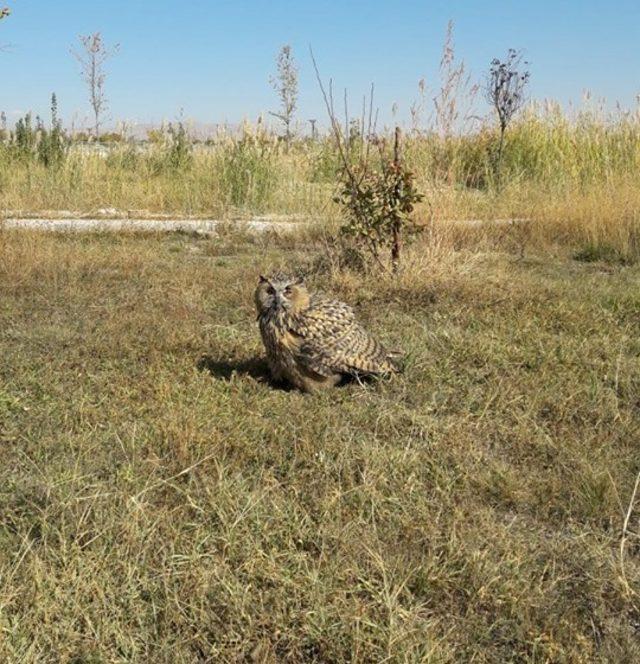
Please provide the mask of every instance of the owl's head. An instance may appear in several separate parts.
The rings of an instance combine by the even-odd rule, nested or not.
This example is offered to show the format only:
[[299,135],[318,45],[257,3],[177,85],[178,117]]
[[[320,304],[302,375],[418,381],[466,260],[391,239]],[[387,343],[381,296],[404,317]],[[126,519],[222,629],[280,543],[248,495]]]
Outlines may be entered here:
[[302,279],[279,274],[269,277],[260,276],[258,285],[255,294],[255,300],[258,316],[268,313],[295,313],[308,307],[310,297]]

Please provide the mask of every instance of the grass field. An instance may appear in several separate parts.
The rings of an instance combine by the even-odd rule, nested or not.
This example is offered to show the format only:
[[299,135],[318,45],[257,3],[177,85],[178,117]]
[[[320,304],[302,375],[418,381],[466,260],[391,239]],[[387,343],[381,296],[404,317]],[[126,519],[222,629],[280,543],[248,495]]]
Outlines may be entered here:
[[[403,144],[405,163],[415,174],[417,186],[425,200],[416,207],[415,218],[419,225],[454,219],[528,219],[536,222],[532,242],[541,247],[561,242],[578,250],[587,247],[604,254],[617,253],[622,260],[637,260],[640,250],[640,110],[608,112],[592,104],[568,113],[552,103],[530,105],[507,130],[500,187],[494,175],[494,156],[498,138],[492,117],[462,132],[438,133],[433,126],[406,132]],[[26,146],[7,136],[0,143],[0,214],[63,210],[90,214],[101,208],[114,208],[135,217],[142,211],[153,214],[198,215],[227,219],[268,213],[301,215],[328,222],[339,219],[341,211],[331,200],[337,189],[340,160],[332,138],[325,135],[314,141],[299,136],[288,151],[275,133],[264,126],[245,124],[239,132],[221,131],[206,145],[196,144],[184,133],[179,141],[171,133],[155,131],[157,140],[140,147],[123,140],[102,153],[67,143],[56,160],[45,160],[38,149],[44,139],[36,131]],[[351,148],[354,160],[362,143],[357,135]],[[390,133],[380,129],[380,137],[391,140]]]
[[[399,279],[332,270],[320,257],[318,240],[227,237],[202,241],[184,236],[53,236],[0,231],[0,660],[8,662],[196,662],[215,661],[640,662],[640,512],[629,503],[640,461],[640,266],[582,253],[578,262],[566,251],[505,252],[502,246],[432,236],[414,245]],[[310,284],[350,302],[377,336],[406,352],[406,373],[389,381],[365,386],[353,385],[313,397],[273,388],[266,379],[251,297],[258,273],[281,267],[306,269]],[[629,535],[620,548],[626,514]]]

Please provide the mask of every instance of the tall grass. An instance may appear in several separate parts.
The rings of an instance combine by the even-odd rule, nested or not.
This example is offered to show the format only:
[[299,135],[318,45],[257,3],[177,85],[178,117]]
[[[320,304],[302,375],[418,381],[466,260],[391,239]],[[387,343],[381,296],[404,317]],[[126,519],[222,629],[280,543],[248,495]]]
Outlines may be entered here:
[[[637,175],[640,169],[640,110],[633,114],[621,113],[615,116],[605,116],[584,110],[571,119],[557,104],[532,105],[507,132],[504,160],[505,180],[512,184],[531,184],[554,189],[596,184],[606,180],[613,183],[622,178]],[[492,189],[492,149],[497,141],[496,131],[486,124],[471,134],[441,137],[431,135],[414,140],[411,152],[415,167],[428,181],[484,189]]]
[[[640,174],[640,109],[630,113],[584,110],[570,115],[554,103],[531,105],[507,131],[500,189],[493,182],[492,155],[498,138],[495,128],[488,122],[464,133],[413,130],[406,138],[405,155],[427,200],[417,211],[419,220],[524,218],[532,220],[531,239],[606,244],[627,256],[638,253],[640,194],[635,184]],[[180,214],[230,216],[275,213],[331,217],[338,213],[331,201],[339,162],[330,138],[296,140],[289,150],[261,124],[244,126],[240,132],[221,132],[205,144],[180,144],[178,151],[175,133],[141,146],[125,141],[112,145],[105,154],[72,144],[64,161],[49,167],[36,158],[27,159],[9,139],[0,145],[0,206],[6,210],[49,210],[66,209],[87,212],[103,207]]]

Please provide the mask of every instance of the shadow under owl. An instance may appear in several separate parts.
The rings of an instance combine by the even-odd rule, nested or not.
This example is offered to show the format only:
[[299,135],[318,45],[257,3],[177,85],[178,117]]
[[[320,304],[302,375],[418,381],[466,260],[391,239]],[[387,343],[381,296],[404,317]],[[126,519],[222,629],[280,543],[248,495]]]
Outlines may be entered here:
[[[203,354],[198,360],[196,364],[198,371],[208,373],[217,380],[230,381],[234,375],[250,377],[258,383],[266,385],[270,388],[287,392],[298,391],[291,384],[284,380],[280,381],[274,379],[270,371],[266,358],[256,356],[238,360],[220,359],[208,354]],[[336,387],[343,387],[353,384],[366,384],[374,381],[371,376],[353,376],[345,375]]]
[[275,381],[272,376],[265,358],[255,356],[243,359],[234,360],[230,359],[221,359],[208,354],[203,354],[198,360],[196,364],[198,371],[203,372],[207,372],[213,377],[220,380],[230,381],[234,375],[247,376],[260,383],[266,384],[272,387],[287,390],[291,389],[286,383]]

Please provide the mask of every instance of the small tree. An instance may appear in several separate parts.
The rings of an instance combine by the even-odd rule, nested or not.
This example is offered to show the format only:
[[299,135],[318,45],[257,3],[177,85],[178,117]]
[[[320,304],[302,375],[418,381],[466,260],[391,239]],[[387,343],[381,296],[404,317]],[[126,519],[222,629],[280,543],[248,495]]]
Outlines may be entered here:
[[[392,149],[385,138],[378,138],[375,134],[376,120],[373,111],[373,85],[371,91],[367,110],[367,99],[363,100],[362,117],[354,124],[349,116],[345,91],[345,127],[341,128],[334,107],[331,81],[327,92],[320,75],[312,52],[313,64],[329,117],[340,160],[339,191],[333,200],[342,206],[347,221],[341,231],[349,236],[373,258],[379,267],[386,270],[390,264],[393,273],[397,273],[401,264],[402,242],[403,233],[415,227],[412,218],[415,203],[421,201],[423,197],[416,188],[414,175],[404,164],[401,151],[401,130],[396,126]],[[353,141],[353,127],[358,127],[358,137]],[[377,152],[378,159],[373,163],[371,152]],[[383,255],[383,250],[388,250],[388,259]]]
[[496,180],[500,184],[501,169],[505,132],[512,119],[525,103],[526,99],[526,87],[530,77],[530,73],[527,68],[529,63],[522,60],[522,54],[514,49],[509,49],[507,57],[504,61],[497,59],[492,60],[486,84],[486,98],[496,111],[499,123],[500,135],[494,165]]
[[81,66],[81,75],[88,88],[90,102],[94,116],[94,138],[99,141],[100,128],[103,123],[103,116],[108,104],[104,89],[106,78],[105,65],[106,61],[118,52],[119,45],[108,48],[104,42],[100,31],[90,35],[79,35],[80,42],[82,49],[78,51],[72,49],[72,53]]
[[276,76],[270,78],[270,83],[279,96],[280,102],[280,110],[276,112],[270,112],[270,114],[277,118],[283,123],[285,130],[285,139],[288,148],[290,145],[292,134],[291,127],[297,104],[298,90],[298,71],[293,56],[291,47],[286,45],[281,48],[277,58],[277,72]]
[[403,165],[401,150],[401,127],[395,127],[393,149],[389,149],[386,139],[369,138],[377,148],[379,160],[375,167],[367,160],[352,166],[346,159],[343,163],[339,193],[334,197],[334,201],[342,205],[346,218],[346,224],[341,228],[344,234],[351,237],[371,255],[379,266],[386,270],[388,264],[381,252],[387,247],[389,251],[389,261],[393,273],[397,273],[400,267],[404,232],[414,227],[412,216],[415,204],[424,198],[416,188],[414,174]]

